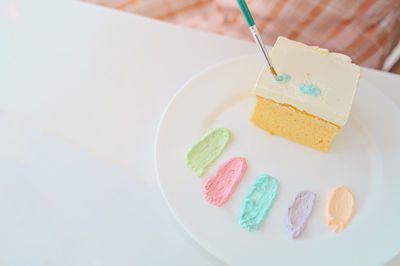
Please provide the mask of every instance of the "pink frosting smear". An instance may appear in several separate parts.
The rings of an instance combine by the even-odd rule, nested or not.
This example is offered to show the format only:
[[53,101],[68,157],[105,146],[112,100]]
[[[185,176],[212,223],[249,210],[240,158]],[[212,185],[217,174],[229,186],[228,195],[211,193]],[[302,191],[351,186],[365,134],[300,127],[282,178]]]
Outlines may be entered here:
[[210,176],[207,180],[204,186],[204,192],[206,200],[212,204],[218,206],[222,206],[230,197],[240,181],[245,172],[247,168],[247,164],[245,158],[237,157],[233,157],[219,166],[214,175]]

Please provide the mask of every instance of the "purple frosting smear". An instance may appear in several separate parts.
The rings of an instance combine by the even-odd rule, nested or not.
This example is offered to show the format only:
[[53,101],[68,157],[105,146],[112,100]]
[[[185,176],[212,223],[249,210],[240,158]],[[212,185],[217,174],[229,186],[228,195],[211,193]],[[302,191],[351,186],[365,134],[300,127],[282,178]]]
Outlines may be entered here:
[[290,232],[292,238],[297,238],[304,229],[307,223],[309,217],[313,208],[316,196],[316,194],[310,191],[302,191],[297,194],[288,208],[287,219],[287,226]]

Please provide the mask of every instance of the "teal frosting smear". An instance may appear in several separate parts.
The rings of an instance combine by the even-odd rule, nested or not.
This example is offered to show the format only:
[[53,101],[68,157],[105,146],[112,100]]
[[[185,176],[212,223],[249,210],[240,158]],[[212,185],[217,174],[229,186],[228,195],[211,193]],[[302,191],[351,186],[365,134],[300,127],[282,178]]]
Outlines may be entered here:
[[242,205],[239,216],[239,223],[241,227],[248,231],[250,231],[258,229],[268,213],[275,199],[279,185],[278,180],[266,174],[258,176],[254,184],[252,185],[245,198]]
[[302,93],[313,96],[317,96],[321,94],[321,89],[311,84],[299,84],[298,88]]
[[291,76],[287,74],[283,73],[275,77],[275,82],[278,83],[284,83],[288,82],[291,78]]

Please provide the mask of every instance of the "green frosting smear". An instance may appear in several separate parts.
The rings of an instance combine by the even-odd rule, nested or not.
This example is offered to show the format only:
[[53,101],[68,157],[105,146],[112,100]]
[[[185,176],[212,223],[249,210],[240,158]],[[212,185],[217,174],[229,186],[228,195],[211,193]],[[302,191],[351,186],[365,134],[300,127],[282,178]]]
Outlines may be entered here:
[[186,164],[191,167],[194,172],[199,176],[202,176],[204,173],[206,168],[212,164],[219,156],[225,148],[229,141],[230,137],[230,131],[225,128],[216,128],[208,133],[203,137],[195,144],[194,144],[186,155]]
[[264,220],[270,209],[275,199],[279,185],[278,180],[266,174],[265,174],[258,177],[253,185],[252,185],[245,198],[242,205],[239,216],[239,223],[241,227],[248,231],[250,231],[258,229]]

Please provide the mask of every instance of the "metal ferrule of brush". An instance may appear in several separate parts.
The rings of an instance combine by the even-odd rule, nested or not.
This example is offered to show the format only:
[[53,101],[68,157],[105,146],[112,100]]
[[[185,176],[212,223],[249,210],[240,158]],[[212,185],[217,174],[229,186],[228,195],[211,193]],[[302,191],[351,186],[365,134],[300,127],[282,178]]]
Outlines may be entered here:
[[268,55],[268,53],[264,45],[260,34],[256,26],[257,25],[252,25],[254,26],[249,27],[252,34],[255,40],[258,44],[264,55],[270,68],[272,68],[272,64],[270,59]]

